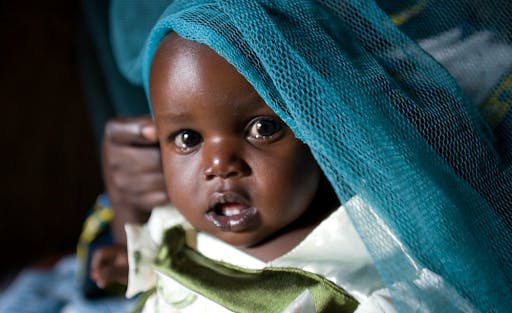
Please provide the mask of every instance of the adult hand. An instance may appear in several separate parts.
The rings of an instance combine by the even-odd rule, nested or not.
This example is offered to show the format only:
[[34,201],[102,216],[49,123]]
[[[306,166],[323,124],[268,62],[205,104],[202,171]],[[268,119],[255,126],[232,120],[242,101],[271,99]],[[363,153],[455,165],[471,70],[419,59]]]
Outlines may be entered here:
[[136,118],[116,118],[109,121],[106,126],[102,147],[102,165],[104,180],[115,216],[112,225],[114,237],[117,243],[126,244],[126,236],[124,230],[124,223],[141,223],[146,221],[152,208],[168,202],[161,163],[161,157],[154,122],[148,117],[140,117]]

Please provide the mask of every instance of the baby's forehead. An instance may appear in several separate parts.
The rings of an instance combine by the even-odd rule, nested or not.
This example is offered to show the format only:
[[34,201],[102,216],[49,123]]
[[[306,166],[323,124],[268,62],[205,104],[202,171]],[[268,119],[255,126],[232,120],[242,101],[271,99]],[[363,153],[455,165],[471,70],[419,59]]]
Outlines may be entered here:
[[[153,58],[152,64],[155,62],[155,59],[162,55],[171,62],[187,62],[189,66],[194,66],[194,69],[197,70],[203,67],[213,67],[228,64],[236,71],[236,69],[214,50],[207,45],[183,38],[173,31],[164,37],[160,42]],[[174,66],[183,65],[181,64],[177,64]],[[150,69],[154,70],[153,65]]]
[[233,110],[249,110],[266,105],[256,90],[235,67],[212,49],[205,45],[185,39],[174,33],[170,33],[161,42],[154,56],[151,69],[150,82],[150,94],[152,105],[159,105],[174,106],[173,110],[180,111],[181,103],[194,103],[201,105],[229,104]]

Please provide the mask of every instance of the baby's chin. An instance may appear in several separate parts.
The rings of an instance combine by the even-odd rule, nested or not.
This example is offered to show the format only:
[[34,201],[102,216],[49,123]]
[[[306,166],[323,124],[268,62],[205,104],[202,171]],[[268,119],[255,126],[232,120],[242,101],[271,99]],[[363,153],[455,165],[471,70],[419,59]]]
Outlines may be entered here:
[[289,249],[281,245],[279,240],[273,240],[272,236],[267,234],[253,233],[230,233],[228,234],[224,233],[222,234],[211,234],[214,236],[228,244],[262,261],[267,262],[272,260],[286,253]]
[[212,235],[226,243],[239,249],[244,250],[258,247],[262,245],[266,242],[266,236],[262,234],[258,234],[253,232],[217,232]]

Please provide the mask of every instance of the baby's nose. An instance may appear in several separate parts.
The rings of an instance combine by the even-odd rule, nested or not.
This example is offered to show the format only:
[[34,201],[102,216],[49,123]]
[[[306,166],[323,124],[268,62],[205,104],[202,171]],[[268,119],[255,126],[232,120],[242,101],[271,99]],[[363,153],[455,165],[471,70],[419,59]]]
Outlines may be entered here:
[[250,170],[249,166],[242,157],[242,152],[239,146],[235,144],[227,142],[219,142],[210,144],[203,143],[203,158],[205,163],[204,170],[204,175],[207,180],[210,180],[216,177],[222,178],[224,179],[241,177],[249,174]]

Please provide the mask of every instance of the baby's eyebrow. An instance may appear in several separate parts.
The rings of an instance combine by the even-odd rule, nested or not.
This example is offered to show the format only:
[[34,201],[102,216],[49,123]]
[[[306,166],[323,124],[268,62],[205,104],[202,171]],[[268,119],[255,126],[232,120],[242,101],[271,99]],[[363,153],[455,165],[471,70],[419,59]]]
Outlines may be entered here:
[[158,114],[155,118],[156,123],[157,122],[170,123],[177,123],[185,121],[190,119],[190,114],[187,112],[163,112],[163,114]]
[[250,91],[252,92],[246,94],[245,97],[240,98],[236,99],[236,103],[240,105],[252,107],[256,108],[262,105],[267,105],[255,90]]

